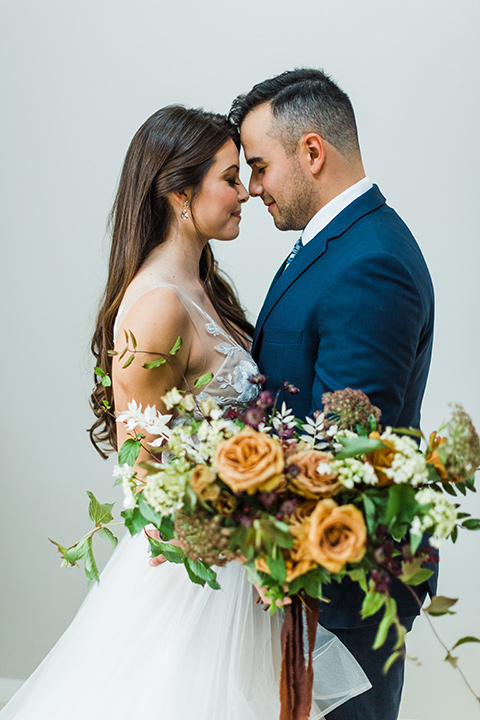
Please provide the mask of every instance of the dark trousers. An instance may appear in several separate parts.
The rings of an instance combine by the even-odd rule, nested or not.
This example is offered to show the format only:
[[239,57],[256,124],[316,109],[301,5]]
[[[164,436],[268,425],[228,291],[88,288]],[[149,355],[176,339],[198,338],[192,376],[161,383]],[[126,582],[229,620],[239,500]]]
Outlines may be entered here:
[[[371,689],[347,702],[327,715],[326,720],[397,720],[399,711],[404,678],[404,659],[399,659],[393,664],[386,675],[382,674],[382,669],[391,652],[396,640],[396,630],[391,629],[384,645],[376,651],[372,649],[377,630],[377,625],[346,629],[330,629],[350,651],[362,667],[372,685]],[[414,617],[400,618],[400,620],[409,631],[413,625]]]

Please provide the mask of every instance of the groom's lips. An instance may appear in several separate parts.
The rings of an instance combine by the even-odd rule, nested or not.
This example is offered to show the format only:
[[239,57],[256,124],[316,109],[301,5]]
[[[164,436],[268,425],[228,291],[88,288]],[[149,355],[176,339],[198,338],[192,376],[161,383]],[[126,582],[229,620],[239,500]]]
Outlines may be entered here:
[[269,212],[271,211],[271,209],[275,204],[275,202],[273,201],[269,203],[265,203],[266,206]]

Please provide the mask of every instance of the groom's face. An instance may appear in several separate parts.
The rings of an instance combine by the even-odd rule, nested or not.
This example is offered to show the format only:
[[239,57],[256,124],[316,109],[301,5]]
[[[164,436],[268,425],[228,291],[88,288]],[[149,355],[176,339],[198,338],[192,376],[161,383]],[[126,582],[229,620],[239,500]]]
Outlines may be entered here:
[[274,129],[273,116],[268,102],[257,107],[247,115],[241,126],[241,139],[247,162],[251,169],[249,188],[249,195],[261,197],[273,219],[277,228],[281,230],[303,230],[307,223],[316,212],[314,195],[312,191],[311,180],[302,168],[297,151],[291,154],[286,151]]

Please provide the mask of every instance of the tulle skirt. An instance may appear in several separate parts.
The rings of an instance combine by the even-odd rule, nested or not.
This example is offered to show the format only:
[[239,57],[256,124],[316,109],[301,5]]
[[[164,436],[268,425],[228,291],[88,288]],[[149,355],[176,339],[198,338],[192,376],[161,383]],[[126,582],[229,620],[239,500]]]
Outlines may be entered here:
[[[274,720],[279,717],[280,634],[282,615],[279,611],[273,617],[255,602],[257,595],[240,564],[233,562],[217,570],[221,591],[191,584],[183,566],[166,563],[155,569],[148,564],[148,546],[144,535],[123,537],[102,574],[100,583],[92,588],[72,623],[50,653],[0,714],[1,720],[97,720],[105,718],[120,720]],[[328,711],[371,686],[356,662],[334,635],[319,627],[315,652],[315,704],[311,716],[312,720],[323,718]]]

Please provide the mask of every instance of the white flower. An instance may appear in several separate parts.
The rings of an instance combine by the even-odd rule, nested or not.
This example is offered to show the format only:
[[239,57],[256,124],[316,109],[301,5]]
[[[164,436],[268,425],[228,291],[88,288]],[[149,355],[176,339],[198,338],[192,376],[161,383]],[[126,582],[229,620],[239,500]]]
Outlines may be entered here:
[[115,464],[113,471],[113,476],[116,481],[121,481],[122,487],[124,493],[123,504],[123,509],[133,509],[136,505],[136,497],[134,491],[136,487],[135,479],[136,477],[136,473],[132,466],[126,463],[121,466]]
[[381,439],[392,443],[397,451],[394,457],[390,468],[383,469],[384,474],[391,479],[396,484],[408,483],[414,487],[416,487],[428,481],[428,473],[425,458],[419,451],[417,443],[411,437],[395,434],[389,426],[381,436]]
[[222,411],[216,403],[211,397],[208,397],[200,402],[200,407],[202,412],[205,417],[210,418],[217,420],[222,416]]
[[188,412],[192,412],[195,408],[195,401],[194,396],[190,393],[186,394],[185,394],[180,402],[180,406],[185,410]]
[[424,488],[416,493],[415,498],[419,504],[425,506],[414,520],[418,519],[414,526],[418,529],[420,522],[420,527],[422,531],[428,531],[431,535],[429,541],[432,546],[437,548],[441,546],[442,541],[450,535],[457,521],[457,512],[455,507],[445,494],[436,491],[431,488]]
[[162,465],[158,464],[158,471],[150,473],[146,476],[143,494],[144,498],[156,512],[163,516],[169,516],[183,507],[183,500],[190,470],[190,464],[183,460],[178,460],[168,465]]
[[182,394],[178,391],[176,387],[167,392],[161,399],[165,405],[166,409],[169,410],[180,403],[182,399]]
[[115,420],[118,422],[123,422],[130,431],[138,428],[146,431],[148,434],[160,436],[150,444],[155,447],[162,445],[171,435],[171,431],[168,425],[173,415],[162,414],[156,410],[156,406],[147,406],[144,412],[142,412],[142,404],[138,405],[134,399],[128,405],[128,410],[120,413]]

